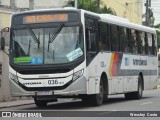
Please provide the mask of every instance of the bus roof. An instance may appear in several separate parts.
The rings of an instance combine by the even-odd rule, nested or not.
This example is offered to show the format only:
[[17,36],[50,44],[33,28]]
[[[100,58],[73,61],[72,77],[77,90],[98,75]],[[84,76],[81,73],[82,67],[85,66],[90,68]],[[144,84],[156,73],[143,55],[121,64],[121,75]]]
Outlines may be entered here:
[[131,22],[127,19],[112,15],[108,14],[99,14],[88,11],[82,9],[78,9],[71,7],[65,7],[67,8],[62,8],[50,9],[34,10],[29,11],[25,11],[18,13],[14,13],[14,15],[19,14],[25,14],[29,13],[28,14],[37,12],[37,13],[41,12],[45,12],[50,11],[48,12],[55,11],[80,11],[85,14],[85,13],[88,14],[99,17],[100,19],[100,21],[106,22],[111,24],[115,24],[121,26],[132,28],[142,31],[154,33],[155,35],[156,31],[154,28],[148,27],[142,25],[136,24]]
[[94,15],[98,17],[100,17],[101,21],[106,22],[108,23],[117,25],[127,27],[136,29],[141,31],[150,32],[156,34],[156,30],[153,28],[145,26],[138,24],[136,24],[131,22],[127,19],[116,16],[109,14],[99,14],[91,12],[84,10],[82,10],[83,12],[89,14]]

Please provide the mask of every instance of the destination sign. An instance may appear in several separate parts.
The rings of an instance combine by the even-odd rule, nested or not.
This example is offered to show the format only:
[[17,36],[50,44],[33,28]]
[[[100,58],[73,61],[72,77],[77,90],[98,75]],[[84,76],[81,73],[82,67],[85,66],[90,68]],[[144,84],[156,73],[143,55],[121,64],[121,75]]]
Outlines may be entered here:
[[55,14],[41,15],[35,15],[27,16],[23,17],[23,24],[39,23],[54,22],[64,22],[68,21],[68,14],[64,14],[60,13],[62,14]]

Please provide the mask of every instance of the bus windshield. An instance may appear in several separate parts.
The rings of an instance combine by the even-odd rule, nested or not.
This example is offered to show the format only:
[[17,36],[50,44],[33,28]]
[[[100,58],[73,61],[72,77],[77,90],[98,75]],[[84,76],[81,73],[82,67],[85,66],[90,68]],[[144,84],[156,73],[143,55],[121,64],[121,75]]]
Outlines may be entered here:
[[11,62],[15,64],[21,64],[25,65],[30,64],[55,64],[66,63],[74,61],[84,56],[84,46],[82,32],[82,28],[79,26],[74,26],[66,27],[65,28],[63,24],[61,24],[57,27],[47,28],[34,28],[34,29],[28,26],[27,25],[25,29],[16,30],[12,30],[11,33],[11,52],[10,50],[11,58]]

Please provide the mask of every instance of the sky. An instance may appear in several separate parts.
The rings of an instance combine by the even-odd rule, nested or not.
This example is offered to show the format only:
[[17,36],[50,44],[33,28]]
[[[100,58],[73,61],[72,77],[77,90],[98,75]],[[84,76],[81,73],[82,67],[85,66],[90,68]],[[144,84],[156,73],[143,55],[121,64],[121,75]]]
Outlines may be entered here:
[[[155,18],[155,22],[154,23],[156,25],[156,24],[160,24],[160,0],[151,0],[151,7],[153,11],[153,13]],[[145,6],[143,7],[143,13],[145,13],[145,10],[146,9]],[[144,0],[144,3],[146,2],[146,0]],[[143,4],[144,5],[144,4]]]
[[151,8],[153,8],[153,11],[155,19],[155,24],[160,24],[160,0],[151,0],[152,4],[151,2]]

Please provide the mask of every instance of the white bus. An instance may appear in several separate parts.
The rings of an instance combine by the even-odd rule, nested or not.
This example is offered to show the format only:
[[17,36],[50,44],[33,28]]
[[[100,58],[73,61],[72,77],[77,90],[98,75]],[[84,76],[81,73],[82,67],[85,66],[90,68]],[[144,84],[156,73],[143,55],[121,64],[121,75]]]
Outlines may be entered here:
[[132,23],[124,19],[105,14],[97,14],[83,10],[67,8],[68,9],[41,10],[24,12],[13,14],[11,21],[10,38],[10,51],[9,74],[10,83],[12,96],[33,96],[35,103],[38,107],[46,106],[48,102],[56,101],[59,98],[80,98],[85,101],[88,101],[94,105],[102,105],[102,103],[107,101],[108,95],[119,94],[124,94],[126,99],[142,99],[143,90],[152,89],[157,86],[158,65],[156,33],[154,29]]

